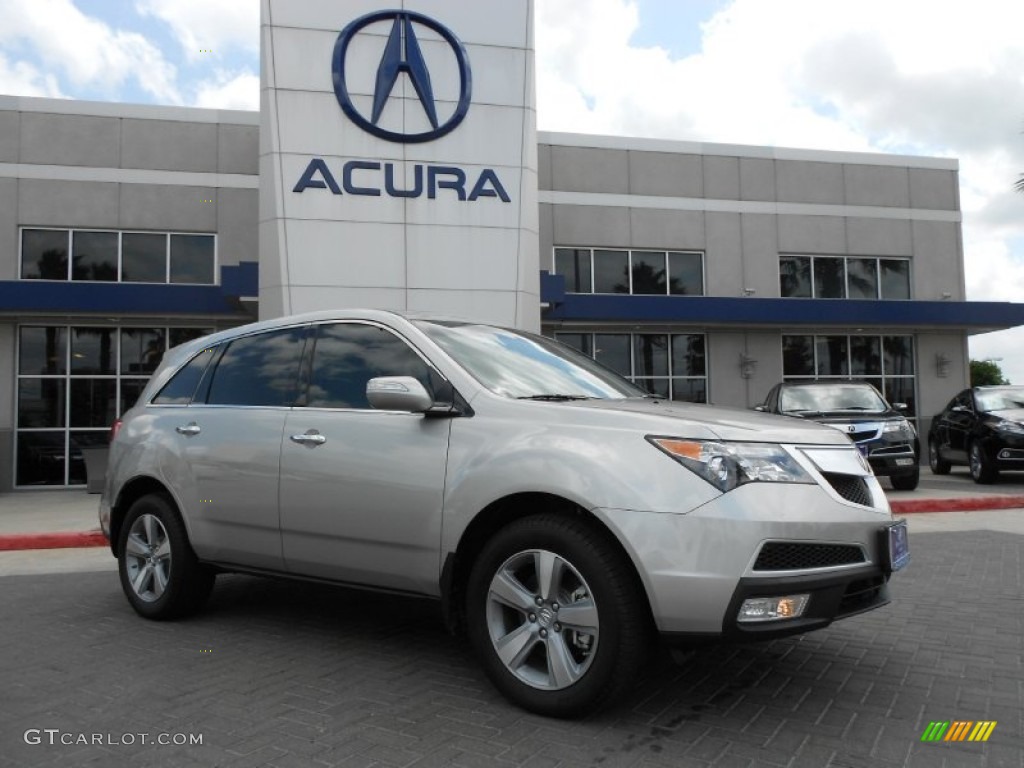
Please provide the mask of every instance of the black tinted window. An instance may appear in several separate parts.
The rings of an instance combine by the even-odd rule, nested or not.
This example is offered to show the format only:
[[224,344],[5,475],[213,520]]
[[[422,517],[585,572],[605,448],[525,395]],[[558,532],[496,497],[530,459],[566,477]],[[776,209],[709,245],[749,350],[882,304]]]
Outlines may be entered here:
[[355,324],[335,324],[319,326],[313,361],[313,366],[307,404],[312,407],[351,408],[367,409],[371,407],[366,397],[366,384],[372,378],[383,376],[411,376],[417,379],[433,394],[430,368],[404,341],[388,331],[374,326]]
[[172,377],[153,400],[153,404],[189,404],[206,368],[214,354],[214,349],[206,349],[194,357]]
[[303,328],[291,328],[239,338],[230,343],[213,372],[207,403],[258,406],[291,406],[295,403],[303,334]]

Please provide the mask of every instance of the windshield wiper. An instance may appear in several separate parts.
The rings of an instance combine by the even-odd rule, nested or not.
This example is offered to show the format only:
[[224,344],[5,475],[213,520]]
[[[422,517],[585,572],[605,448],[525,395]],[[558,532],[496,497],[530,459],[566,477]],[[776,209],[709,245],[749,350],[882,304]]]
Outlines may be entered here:
[[538,395],[522,396],[515,399],[525,400],[546,401],[571,401],[592,399],[590,396],[569,394],[536,394]]

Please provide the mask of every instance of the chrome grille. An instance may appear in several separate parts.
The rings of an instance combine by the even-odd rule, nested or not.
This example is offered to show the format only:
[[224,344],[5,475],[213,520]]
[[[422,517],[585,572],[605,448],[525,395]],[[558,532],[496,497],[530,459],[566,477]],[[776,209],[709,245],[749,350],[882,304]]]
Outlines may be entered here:
[[848,501],[865,506],[871,506],[872,500],[869,488],[864,478],[858,476],[834,473],[823,473],[824,477],[840,496]]
[[761,549],[753,567],[754,571],[780,571],[814,569],[864,563],[865,559],[863,551],[858,545],[824,544],[800,542],[768,542]]
[[878,429],[872,426],[871,428],[865,430],[859,429],[854,432],[846,432],[854,442],[860,442],[877,438],[878,434]]

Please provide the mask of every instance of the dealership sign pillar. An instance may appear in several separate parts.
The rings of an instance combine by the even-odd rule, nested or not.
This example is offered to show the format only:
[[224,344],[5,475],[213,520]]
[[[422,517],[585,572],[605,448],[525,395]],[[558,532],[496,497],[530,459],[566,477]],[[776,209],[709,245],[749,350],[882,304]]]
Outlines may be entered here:
[[539,266],[533,0],[398,0],[388,3],[354,0],[350,2],[261,0],[260,313],[264,318],[316,309],[362,307],[431,312],[535,329],[539,328]]

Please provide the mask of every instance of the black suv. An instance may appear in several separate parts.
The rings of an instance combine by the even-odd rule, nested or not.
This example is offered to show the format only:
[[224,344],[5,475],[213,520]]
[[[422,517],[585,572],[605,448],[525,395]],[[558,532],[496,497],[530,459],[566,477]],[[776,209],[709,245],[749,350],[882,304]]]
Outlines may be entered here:
[[889,477],[893,488],[897,490],[914,490],[918,485],[920,448],[916,431],[903,412],[907,406],[900,404],[891,406],[871,383],[850,381],[834,382],[812,382],[780,383],[773,387],[765,401],[755,410],[812,420],[831,426],[847,434],[867,459],[876,475]]

